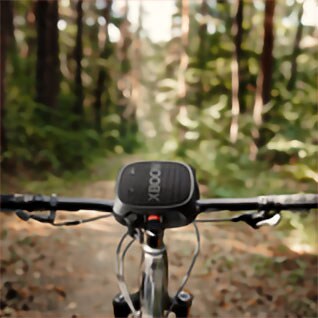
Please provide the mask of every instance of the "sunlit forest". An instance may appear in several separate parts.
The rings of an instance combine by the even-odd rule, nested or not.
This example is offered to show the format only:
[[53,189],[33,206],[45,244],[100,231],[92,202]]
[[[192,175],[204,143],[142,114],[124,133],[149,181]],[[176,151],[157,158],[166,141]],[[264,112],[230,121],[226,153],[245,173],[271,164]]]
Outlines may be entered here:
[[[121,166],[128,162],[140,160],[178,160],[190,164],[196,169],[202,197],[245,197],[266,194],[316,192],[318,179],[317,80],[317,50],[318,46],[317,5],[315,0],[46,0],[2,1],[0,2],[1,18],[1,192],[23,192],[112,198],[115,177]],[[254,262],[252,274],[241,264],[245,276],[257,290],[264,275],[271,275],[267,286],[270,291],[257,294],[251,304],[266,313],[271,301],[276,317],[314,317],[317,313],[317,273],[316,215],[305,217],[287,215],[279,230],[271,229],[263,234],[269,241],[272,234],[275,247],[265,246],[271,251],[253,259],[241,258],[242,262]],[[213,305],[222,309],[212,315],[218,317],[264,317],[250,310],[243,292],[240,299],[247,305],[233,310],[236,300],[229,298]],[[43,312],[58,309],[63,314],[66,288],[44,279],[47,293],[59,297],[57,308],[42,301],[25,308]],[[22,227],[19,231],[11,219],[5,223],[20,232],[12,237],[4,229],[1,235],[17,242],[27,238],[26,251],[33,239],[30,229]],[[21,260],[6,251],[0,260],[5,261],[6,275],[11,278]],[[287,275],[280,292],[290,286],[291,300],[286,300],[273,288],[281,270]],[[224,252],[208,245],[219,256],[218,261],[230,270],[236,261],[225,256]],[[211,275],[211,259],[194,283],[199,293],[202,287],[199,278]],[[203,296],[196,309],[208,313],[212,299]],[[285,234],[288,239],[291,254],[276,250]],[[5,307],[10,315],[19,314],[21,300]],[[80,308],[80,300],[76,306],[67,298],[66,313]],[[247,250],[265,242],[259,235]],[[258,268],[263,272],[258,281],[252,279]],[[305,261],[297,260],[298,253],[305,253]],[[218,230],[213,225],[212,230],[224,236],[225,230]],[[2,290],[19,290],[7,284]],[[248,241],[255,234],[246,231]],[[39,243],[38,250],[45,250],[44,243]],[[296,285],[303,284],[304,289],[296,291]],[[227,285],[244,284],[226,281]],[[205,227],[208,238],[213,236]],[[39,264],[36,273],[45,265]],[[275,257],[274,265],[268,260]]]

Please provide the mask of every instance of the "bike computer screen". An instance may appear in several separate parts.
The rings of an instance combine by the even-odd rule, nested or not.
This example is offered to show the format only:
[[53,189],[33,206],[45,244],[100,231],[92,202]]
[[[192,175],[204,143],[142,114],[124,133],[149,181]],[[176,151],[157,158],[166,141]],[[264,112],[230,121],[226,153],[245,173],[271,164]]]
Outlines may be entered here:
[[117,180],[116,197],[114,207],[115,214],[122,216],[128,213],[147,214],[157,214],[162,215],[166,223],[169,223],[169,219],[177,218],[178,213],[182,215],[183,220],[179,226],[189,223],[193,220],[193,213],[195,213],[195,202],[199,197],[198,188],[194,170],[189,166],[183,163],[166,161],[146,161],[142,162],[138,162],[127,165],[120,172]]

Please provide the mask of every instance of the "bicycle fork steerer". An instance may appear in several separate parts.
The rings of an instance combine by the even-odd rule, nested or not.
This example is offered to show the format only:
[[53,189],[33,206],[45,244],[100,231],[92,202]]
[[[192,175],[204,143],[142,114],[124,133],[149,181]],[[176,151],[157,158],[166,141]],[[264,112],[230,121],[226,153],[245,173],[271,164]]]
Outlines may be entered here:
[[[163,240],[164,234],[164,230],[159,216],[151,214],[148,218],[147,227],[143,233],[141,241],[143,253],[142,257],[143,269],[141,284],[139,291],[129,295],[129,302],[122,292],[116,295],[113,300],[113,308],[115,318],[129,317],[130,313],[140,317],[142,310],[142,317],[153,318],[159,318],[164,316],[164,312],[167,312],[166,317],[169,312],[173,312],[177,318],[188,317],[192,303],[193,297],[191,294],[182,290],[177,293],[176,297],[169,297],[168,292],[168,260],[166,248]],[[128,248],[126,248],[122,255],[126,253]],[[119,283],[122,277],[118,277]],[[133,305],[133,311],[131,307]]]

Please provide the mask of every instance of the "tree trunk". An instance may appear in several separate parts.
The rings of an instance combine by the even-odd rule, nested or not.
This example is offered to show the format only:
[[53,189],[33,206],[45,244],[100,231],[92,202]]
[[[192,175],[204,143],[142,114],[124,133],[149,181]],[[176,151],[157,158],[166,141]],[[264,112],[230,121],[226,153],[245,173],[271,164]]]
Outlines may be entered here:
[[1,143],[0,147],[1,151],[1,166],[4,167],[5,161],[3,158],[3,154],[7,149],[7,142],[6,133],[4,125],[5,109],[5,85],[6,57],[7,51],[14,43],[14,37],[13,14],[13,1],[7,1],[3,0],[5,1],[0,1],[1,21],[1,38],[0,42],[1,48],[1,57],[0,80],[0,109],[1,123],[0,121],[1,129]]
[[120,57],[119,58],[121,62],[121,73],[124,74],[128,73],[130,69],[130,66],[128,52],[132,41],[130,36],[129,27],[130,23],[128,19],[128,0],[126,0],[124,10],[124,14],[123,21],[120,26],[121,38],[119,44],[119,53]]
[[36,14],[37,36],[37,54],[36,77],[36,101],[53,108],[56,107],[58,93],[59,91],[60,74],[59,67],[59,58],[58,31],[57,27],[58,17],[58,1],[52,0],[38,0],[36,3],[36,8],[35,10]]
[[202,0],[200,11],[201,15],[203,19],[200,26],[199,27],[199,40],[200,38],[199,50],[198,55],[200,68],[204,68],[205,66],[206,59],[207,31],[207,23],[206,19],[208,15],[208,8],[207,0]]
[[178,82],[178,96],[179,104],[182,108],[184,106],[186,94],[186,86],[185,73],[188,66],[189,61],[189,57],[187,53],[187,49],[189,41],[188,36],[189,38],[189,25],[190,21],[189,16],[189,0],[185,0],[181,2],[181,39],[182,49],[179,67]]
[[303,13],[303,4],[300,4],[301,7],[300,7],[298,15],[298,24],[295,38],[293,50],[291,58],[291,73],[289,81],[287,87],[290,91],[291,90],[295,87],[296,78],[297,74],[297,58],[300,52],[300,41],[302,36],[303,30],[303,23],[302,25],[301,20]]
[[265,32],[263,49],[262,60],[262,72],[263,76],[262,91],[262,97],[263,105],[267,104],[271,98],[272,77],[273,59],[272,50],[273,52],[274,38],[274,32],[273,21],[275,5],[275,0],[267,0],[265,7],[265,19],[264,26]]
[[269,0],[265,2],[264,35],[262,57],[261,55],[261,65],[259,75],[257,79],[256,93],[254,106],[253,117],[255,126],[252,131],[253,142],[251,146],[250,158],[255,161],[259,146],[260,148],[266,141],[262,139],[260,132],[260,128],[262,124],[263,120],[262,112],[265,104],[269,102],[271,98],[271,85],[272,79],[273,57],[272,53],[273,49],[274,40],[273,25],[273,20],[275,5],[275,0]]
[[82,21],[83,17],[83,13],[82,6],[83,0],[78,0],[76,4],[77,18],[76,22],[77,26],[76,45],[75,44],[74,56],[76,64],[75,81],[75,94],[76,98],[74,106],[74,113],[82,119],[83,115],[83,95],[82,72],[82,68],[81,64],[83,56],[83,43],[82,45],[83,26]]
[[129,29],[130,23],[128,19],[128,0],[126,0],[124,9],[123,20],[120,26],[120,31],[121,37],[118,43],[118,57],[120,64],[120,74],[117,85],[118,89],[119,104],[122,109],[120,112],[121,119],[124,121],[129,117],[135,113],[135,106],[131,99],[132,91],[132,83],[131,65],[129,57],[129,49],[132,43],[131,35]]
[[[142,0],[139,0],[138,24],[138,27],[135,33],[132,43],[132,57],[133,55],[132,62],[133,60],[132,69],[132,82],[131,80],[132,86],[131,99],[132,103],[130,109],[136,110],[136,107],[141,104],[141,84],[140,86],[141,78],[141,66],[142,68],[141,62],[142,58],[141,57],[141,34],[143,27],[143,23],[144,11],[142,3]],[[129,110],[130,114],[133,111]],[[127,109],[126,111],[126,117],[127,115]]]
[[[99,70],[95,94],[96,97],[94,105],[95,113],[95,126],[96,130],[100,133],[102,129],[101,125],[102,117],[102,97],[103,93],[107,94],[106,102],[110,102],[109,91],[108,93],[108,88],[105,82],[110,79],[107,69],[103,65]],[[112,4],[112,0],[106,0],[106,7],[104,11],[104,17],[106,21],[105,29],[106,37],[103,49],[100,56],[101,59],[106,59],[111,55],[111,50],[108,31],[108,27],[110,20],[110,16]]]
[[243,15],[243,0],[237,0],[236,6],[237,4],[236,12],[232,27],[232,32],[234,40],[235,48],[233,53],[231,66],[232,76],[232,120],[230,130],[230,139],[232,143],[236,143],[238,135],[239,126],[238,122],[240,111],[240,106],[241,102],[240,97],[242,93],[240,87],[240,63],[241,51],[242,35],[243,27],[242,29]]
[[[181,53],[179,66],[178,73],[178,78],[177,105],[180,106],[176,108],[176,111],[171,113],[170,118],[171,122],[174,122],[176,117],[181,114],[187,116],[188,110],[186,106],[187,86],[186,80],[185,73],[188,67],[189,61],[188,49],[189,41],[190,17],[190,7],[189,0],[180,1],[181,7]],[[185,127],[180,126],[179,129],[178,141],[179,146],[177,150],[177,154],[182,154],[183,149],[181,146],[185,138],[186,131]]]
[[[203,21],[201,21],[201,25],[199,27],[199,33],[198,31],[199,39],[199,45],[197,57],[198,59],[198,65],[200,70],[204,70],[207,58],[207,24],[208,8],[207,0],[202,0],[200,11]],[[196,95],[197,105],[198,107],[202,107],[202,103],[204,99],[206,89],[205,88],[202,78],[201,78],[198,84],[198,91]]]
[[[25,14],[26,24],[26,28],[29,30],[35,30],[36,28],[36,21],[35,14],[36,6],[36,2],[32,1],[29,6],[28,9]],[[36,36],[35,32],[25,32],[25,40],[27,44],[27,47],[26,58],[30,58],[32,56],[36,54],[35,50],[37,42]]]

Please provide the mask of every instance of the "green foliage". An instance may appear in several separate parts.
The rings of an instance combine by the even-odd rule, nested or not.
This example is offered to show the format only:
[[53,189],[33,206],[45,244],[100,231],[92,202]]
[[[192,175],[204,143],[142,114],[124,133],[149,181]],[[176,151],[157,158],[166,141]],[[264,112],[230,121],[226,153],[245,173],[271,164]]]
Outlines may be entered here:
[[[187,52],[189,63],[185,73],[186,85],[186,98],[180,101],[177,94],[178,86],[179,59],[173,59],[166,66],[166,73],[157,73],[160,77],[154,94],[162,106],[162,113],[156,108],[157,114],[153,122],[162,145],[162,152],[166,155],[187,161],[197,169],[200,182],[208,187],[207,195],[224,197],[229,196],[248,196],[268,193],[315,192],[318,180],[317,169],[317,156],[318,152],[316,132],[317,131],[316,86],[312,70],[317,68],[314,50],[310,47],[303,49],[297,60],[298,69],[296,85],[293,90],[287,89],[291,71],[291,60],[298,20],[290,24],[280,22],[290,20],[292,14],[297,14],[299,6],[290,7],[283,3],[276,3],[275,20],[275,43],[274,52],[275,64],[272,83],[272,100],[263,109],[263,123],[260,129],[262,144],[258,150],[258,160],[251,160],[252,130],[255,126],[253,115],[256,81],[260,66],[260,58],[263,30],[264,8],[251,2],[244,2],[244,12],[242,42],[242,52],[240,58],[240,95],[241,109],[238,121],[238,139],[235,144],[231,144],[229,135],[232,120],[231,103],[232,88],[231,77],[231,68],[234,46],[231,31],[233,13],[225,3],[209,3],[209,10],[207,34],[202,39],[202,17],[199,13],[200,5],[192,5],[190,13],[189,45]],[[173,128],[164,128],[164,121],[158,121],[166,110],[170,111],[170,118]],[[166,47],[173,54],[176,43],[181,44],[180,37],[175,37]],[[312,39],[313,28],[304,26],[303,38]],[[205,40],[206,51],[202,53],[200,43]],[[149,63],[144,68],[147,72],[152,71]],[[147,61],[156,59],[147,53]],[[181,15],[180,6],[175,16]],[[179,104],[185,105],[179,109],[174,106]],[[157,50],[156,55],[165,54]]]
[[[208,2],[207,33],[202,32],[201,6],[193,2],[190,6],[188,45],[184,50],[189,61],[184,75],[186,83],[186,98],[180,98],[178,92],[180,85],[180,33],[167,43],[152,43],[149,38],[128,32],[125,36],[130,44],[135,43],[135,49],[128,48],[122,66],[118,60],[119,44],[110,42],[104,47],[97,20],[103,13],[92,4],[87,4],[85,8],[94,20],[93,24],[84,24],[82,72],[84,95],[84,116],[80,117],[72,112],[75,97],[73,90],[75,63],[72,54],[76,32],[74,9],[61,7],[61,17],[67,21],[67,28],[59,33],[62,79],[58,107],[53,110],[34,102],[35,90],[35,69],[36,53],[31,44],[28,58],[22,57],[22,50],[26,45],[26,38],[34,41],[35,30],[26,24],[17,26],[17,52],[10,54],[7,72],[6,120],[5,124],[9,147],[5,157],[19,165],[56,171],[85,168],[93,157],[110,153],[131,153],[145,144],[155,157],[184,160],[190,163],[197,169],[200,182],[207,187],[207,195],[220,196],[246,196],[268,193],[315,191],[317,180],[317,149],[316,83],[313,74],[317,69],[312,27],[303,26],[303,42],[297,58],[297,76],[294,89],[288,88],[291,71],[294,41],[298,23],[295,19],[300,5],[290,6],[284,3],[277,3],[275,14],[275,43],[274,50],[275,64],[272,83],[272,101],[264,107],[263,114],[264,121],[260,129],[263,143],[258,150],[258,160],[252,161],[250,156],[252,140],[251,132],[255,125],[252,114],[255,97],[256,82],[259,71],[263,29],[264,6],[253,2],[244,2],[242,49],[240,60],[241,109],[238,124],[238,140],[234,145],[230,141],[229,134],[232,118],[232,100],[231,66],[234,46],[231,28],[234,14],[232,7],[225,2]],[[102,97],[101,134],[97,133],[94,126],[94,107],[98,73],[101,68],[107,75]],[[138,81],[138,102],[131,116],[126,118],[125,111],[134,103],[131,90],[127,89],[134,81]],[[174,18],[174,29],[180,28],[181,3],[177,3]],[[125,21],[124,17],[112,13],[110,22],[119,28]],[[17,14],[22,15],[29,3],[22,8],[19,3]],[[136,108],[140,109],[138,117],[135,112]],[[124,94],[125,88],[130,94]]]
[[123,150],[131,152],[138,144],[134,134],[120,132],[122,125],[121,118],[115,114],[106,115],[103,119],[103,133],[101,137],[89,122],[72,113],[72,107],[74,99],[68,82],[62,83],[57,109],[49,108],[34,101],[34,71],[30,75],[28,71],[32,69],[33,59],[23,59],[14,53],[11,59],[12,63],[8,70],[8,79],[6,95],[6,104],[11,106],[5,109],[5,128],[9,149],[4,153],[4,157],[9,162],[11,167],[35,170],[41,175],[49,171],[56,172],[71,170],[85,169],[87,165],[95,156],[114,151],[116,146],[123,144]]
[[77,168],[84,164],[84,159],[87,158],[87,153],[93,153],[94,148],[98,143],[98,139],[95,132],[89,129],[82,129],[80,132],[75,130],[69,129],[73,120],[72,116],[67,116],[68,124],[65,120],[65,113],[49,109],[46,106],[35,103],[32,98],[21,94],[19,98],[12,101],[8,98],[11,107],[6,111],[6,127],[8,142],[10,146],[5,155],[10,162],[19,166],[24,165],[34,169],[40,169],[42,168],[57,171],[63,168]]
[[65,170],[73,170],[84,169],[91,160],[99,154],[111,153],[118,145],[122,145],[124,151],[131,152],[138,144],[134,134],[124,133],[120,136],[121,121],[119,116],[114,114],[103,117],[104,133],[100,137],[94,128],[82,122],[80,127],[73,129],[74,123],[80,121],[78,117],[70,114],[69,110],[65,106],[70,107],[71,101],[67,102],[67,98],[61,98],[61,105],[65,105],[59,109],[49,109],[47,106],[36,103],[32,98],[26,95],[19,94],[20,98],[15,98],[11,100],[11,95],[7,95],[10,106],[6,113],[6,129],[8,141],[10,146],[5,156],[13,166],[26,167],[40,171],[50,171],[57,172]]
[[[85,169],[94,157],[116,152],[126,151],[130,153],[139,146],[136,122],[134,118],[125,119],[122,115],[128,101],[122,97],[118,107],[120,93],[117,87],[117,81],[122,75],[122,69],[117,60],[117,45],[108,41],[102,48],[98,32],[97,18],[104,13],[91,4],[84,5],[88,13],[92,13],[94,24],[87,25],[87,20],[83,18],[83,44],[82,75],[84,102],[84,112],[83,116],[74,112],[74,105],[76,97],[74,93],[74,76],[76,67],[74,50],[77,31],[75,6],[66,7],[60,4],[60,18],[67,22],[66,30],[59,32],[61,73],[60,91],[56,108],[52,109],[47,106],[35,102],[36,91],[36,62],[37,54],[35,46],[37,33],[34,17],[34,8],[30,0],[23,4],[15,3],[15,19],[19,23],[15,24],[16,44],[7,55],[5,107],[5,121],[4,126],[8,146],[8,150],[2,154],[8,163],[8,168],[34,170],[40,175],[50,172],[57,173]],[[107,74],[102,93],[102,107],[101,112],[102,130],[100,134],[96,131],[93,106],[96,96],[97,77],[100,70]],[[112,17],[111,22],[118,27],[126,20],[119,15]],[[125,73],[129,73],[129,64],[126,63]]]

